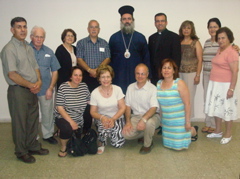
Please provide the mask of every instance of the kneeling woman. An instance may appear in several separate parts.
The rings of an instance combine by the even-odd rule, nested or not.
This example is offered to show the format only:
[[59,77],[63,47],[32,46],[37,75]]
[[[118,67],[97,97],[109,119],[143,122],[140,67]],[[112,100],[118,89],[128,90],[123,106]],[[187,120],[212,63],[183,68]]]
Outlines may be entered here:
[[187,87],[184,81],[178,78],[179,74],[178,73],[178,68],[174,61],[170,59],[166,59],[162,61],[162,64],[159,70],[160,72],[160,79],[157,84],[157,96],[161,109],[162,124],[163,144],[165,147],[177,150],[187,149],[192,141],[196,141],[198,136],[197,134],[198,126],[191,127],[190,116],[190,95]]
[[125,123],[123,115],[125,111],[126,106],[124,100],[124,95],[121,88],[115,85],[112,85],[112,78],[114,78],[114,74],[113,70],[110,66],[106,65],[100,65],[97,71],[97,78],[101,85],[95,89],[91,94],[90,106],[91,104],[90,112],[92,116],[95,120],[95,124],[97,125],[98,131],[98,137],[99,143],[98,154],[102,154],[104,152],[104,148],[107,143],[107,137],[111,137],[111,145],[118,148],[122,147],[125,142],[125,140],[122,134],[122,130]]
[[61,84],[58,90],[57,95],[56,102],[55,117],[55,122],[57,126],[60,130],[60,140],[61,146],[60,151],[58,155],[60,157],[65,157],[67,154],[67,148],[66,146],[68,141],[71,137],[74,131],[78,130],[77,131],[78,134],[82,132],[79,132],[83,126],[83,114],[88,102],[89,102],[90,98],[90,94],[87,85],[83,82],[82,81],[82,70],[78,67],[73,67],[71,71],[71,74],[70,81],[65,82]]

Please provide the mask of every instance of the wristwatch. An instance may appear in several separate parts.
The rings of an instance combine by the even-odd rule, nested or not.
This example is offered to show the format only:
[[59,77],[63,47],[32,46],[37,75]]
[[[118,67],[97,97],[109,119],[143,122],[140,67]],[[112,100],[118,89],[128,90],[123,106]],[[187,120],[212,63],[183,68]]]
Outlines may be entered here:
[[144,118],[142,118],[143,122],[146,123],[148,121]]

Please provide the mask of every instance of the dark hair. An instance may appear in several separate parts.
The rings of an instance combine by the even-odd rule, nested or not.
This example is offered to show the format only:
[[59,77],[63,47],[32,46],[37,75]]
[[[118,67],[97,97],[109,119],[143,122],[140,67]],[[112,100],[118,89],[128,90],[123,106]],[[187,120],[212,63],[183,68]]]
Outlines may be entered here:
[[218,29],[216,33],[215,40],[217,43],[218,39],[218,35],[221,33],[225,32],[231,44],[234,40],[234,37],[232,31],[227,27],[223,27],[219,29]]
[[69,81],[73,81],[71,80],[71,76],[72,76],[74,71],[77,69],[79,69],[82,73],[83,75],[83,70],[78,66],[74,66],[73,68],[72,66],[69,76]]
[[115,75],[113,70],[111,66],[107,65],[100,65],[97,69],[96,74],[98,82],[99,81],[101,74],[102,74],[108,71],[110,74],[112,78],[114,78],[114,74]]
[[173,77],[174,80],[178,78],[179,76],[178,67],[175,62],[175,61],[169,58],[167,58],[162,61],[160,66],[158,70],[159,78],[160,79],[164,79],[164,78],[161,72],[162,72],[162,70],[163,66],[167,63],[171,63],[170,64],[173,68],[174,72]]
[[221,27],[221,23],[219,19],[217,18],[213,18],[209,19],[209,20],[207,24],[207,27],[208,29],[211,22],[215,22],[219,27],[220,29]]
[[165,13],[158,13],[154,16],[154,20],[155,20],[157,16],[165,16],[165,20],[167,21],[167,17]]
[[196,40],[200,39],[197,37],[194,25],[195,24],[191,21],[187,20],[183,22],[180,27],[179,30],[180,41],[182,41],[184,38],[184,34],[183,36],[182,30],[184,27],[189,26],[191,27],[191,32],[190,37],[192,40]]
[[74,30],[70,29],[65,29],[62,33],[61,38],[62,42],[65,42],[65,40],[64,40],[68,32],[71,32],[73,34],[74,38],[74,42],[72,43],[76,42],[77,38],[77,35]]
[[22,17],[16,17],[12,19],[10,24],[12,28],[14,26],[16,22],[26,22],[27,23],[26,19]]

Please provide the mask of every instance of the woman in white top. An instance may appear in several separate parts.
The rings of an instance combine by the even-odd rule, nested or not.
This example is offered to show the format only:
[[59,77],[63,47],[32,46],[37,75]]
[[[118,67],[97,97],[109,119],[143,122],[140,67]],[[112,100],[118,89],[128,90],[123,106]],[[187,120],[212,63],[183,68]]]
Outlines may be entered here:
[[124,95],[120,87],[112,84],[112,79],[114,75],[113,69],[107,65],[100,65],[97,71],[97,78],[101,85],[95,89],[91,94],[91,98],[90,103],[91,107],[90,112],[95,121],[98,131],[98,137],[99,143],[98,154],[102,154],[104,152],[104,148],[107,143],[107,137],[111,137],[111,145],[118,148],[122,147],[125,142],[125,140],[122,134],[122,130],[125,123],[123,115],[125,111],[126,106],[124,100]]

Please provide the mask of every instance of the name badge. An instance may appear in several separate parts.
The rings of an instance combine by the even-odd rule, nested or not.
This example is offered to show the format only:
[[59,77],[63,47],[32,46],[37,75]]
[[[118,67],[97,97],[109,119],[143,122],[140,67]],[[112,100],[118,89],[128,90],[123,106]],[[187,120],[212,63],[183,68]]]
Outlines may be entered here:
[[100,47],[99,50],[101,52],[105,52],[105,48]]
[[49,54],[45,54],[45,57],[50,57],[50,55]]

